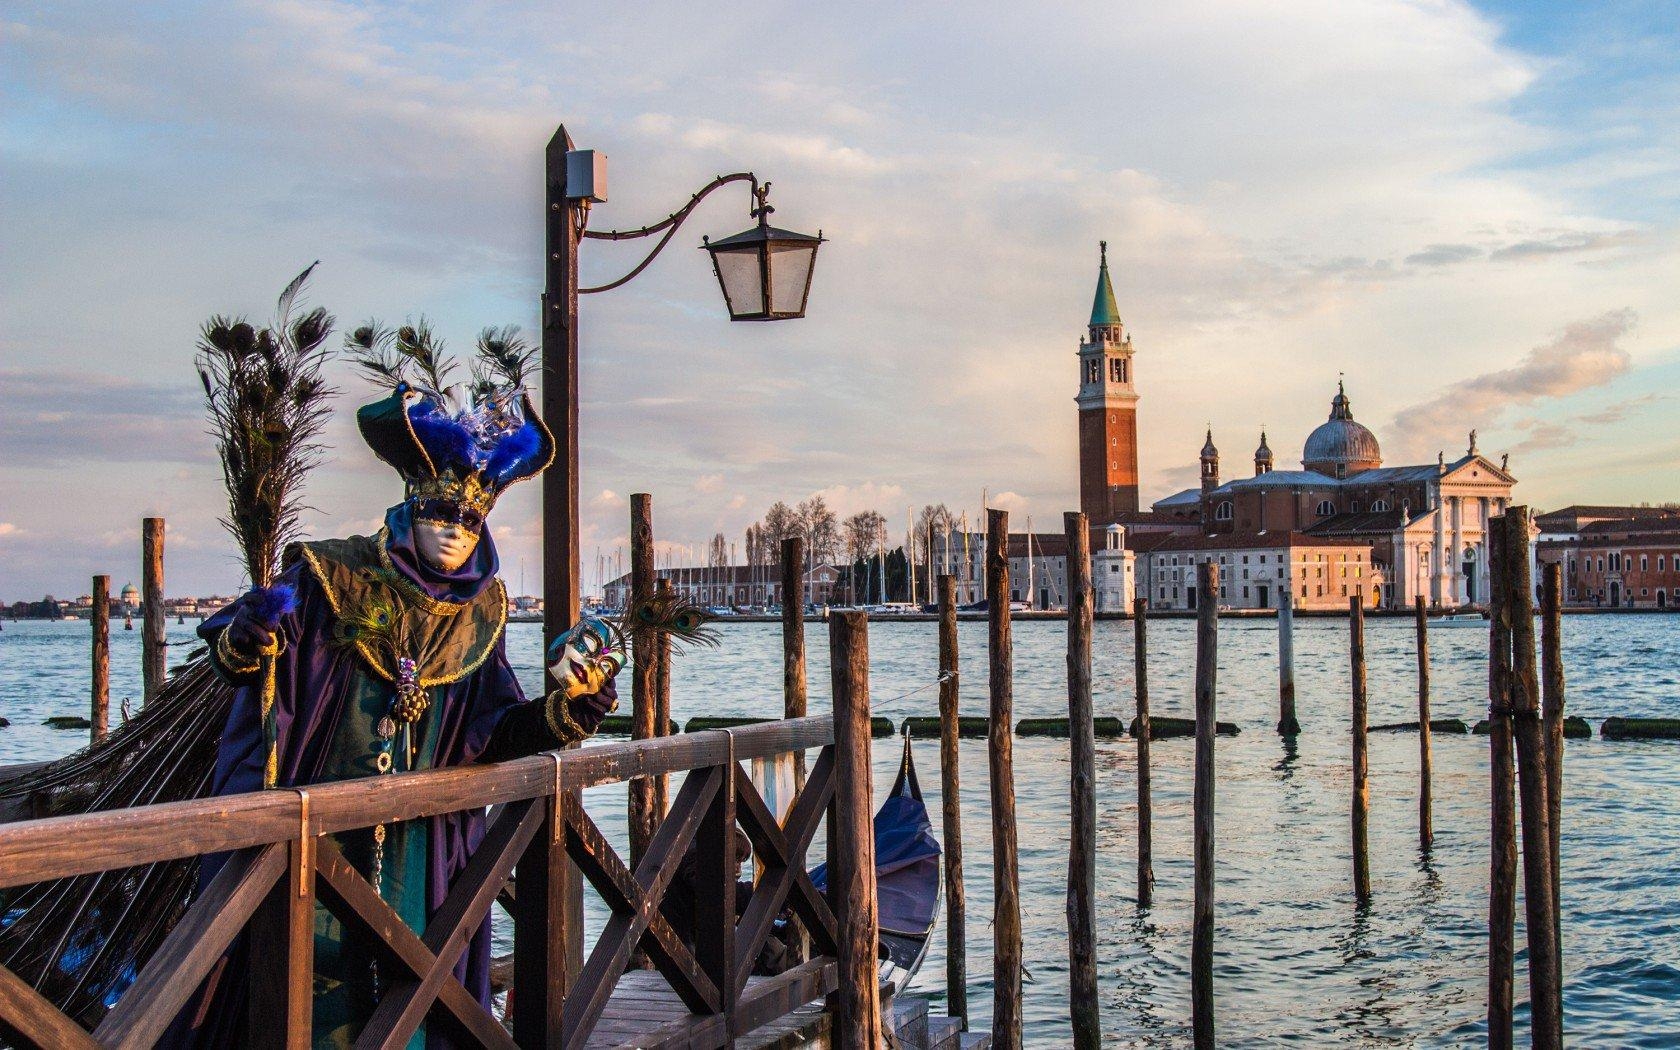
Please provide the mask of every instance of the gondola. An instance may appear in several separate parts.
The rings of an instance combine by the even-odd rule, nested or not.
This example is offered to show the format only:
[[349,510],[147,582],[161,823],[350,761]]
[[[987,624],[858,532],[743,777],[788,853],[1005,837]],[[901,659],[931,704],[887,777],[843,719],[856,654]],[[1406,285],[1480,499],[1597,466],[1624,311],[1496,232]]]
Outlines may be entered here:
[[[881,979],[901,991],[907,987],[925,959],[937,918],[942,893],[941,852],[921,791],[914,765],[910,737],[906,730],[900,768],[891,791],[873,818],[875,846]],[[815,867],[810,874],[817,889],[826,893],[827,864]]]

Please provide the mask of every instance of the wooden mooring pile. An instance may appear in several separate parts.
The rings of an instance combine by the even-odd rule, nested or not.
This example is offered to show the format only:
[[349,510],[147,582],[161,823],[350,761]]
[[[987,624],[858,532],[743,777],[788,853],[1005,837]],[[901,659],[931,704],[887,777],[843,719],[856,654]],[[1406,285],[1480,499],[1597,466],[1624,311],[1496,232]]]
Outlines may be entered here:
[[[677,734],[670,718],[670,650],[662,638],[639,642],[631,688],[630,740],[507,762],[7,824],[0,828],[0,889],[214,853],[233,854],[115,1006],[89,1033],[13,974],[0,968],[0,1030],[13,1045],[50,1047],[145,1046],[156,1040],[229,945],[242,935],[274,965],[252,971],[252,1034],[260,1045],[308,1046],[315,907],[323,906],[390,960],[393,974],[359,1046],[400,1046],[426,1021],[466,1046],[731,1046],[824,1003],[820,1038],[843,1048],[887,1046],[900,992],[876,979],[877,904],[873,856],[868,621],[862,612],[829,617],[833,714],[809,717],[803,619],[791,600],[783,617],[783,720]],[[1559,567],[1547,566],[1536,638],[1528,510],[1516,506],[1495,522],[1489,668],[1490,826],[1488,1025],[1491,1046],[1512,1043],[1515,893],[1520,835],[1534,1045],[1562,1045],[1558,860],[1564,701]],[[955,579],[939,578],[938,717],[922,728],[939,733],[947,943],[947,1011],[965,1027],[970,1016],[958,740],[984,734],[988,750],[993,889],[991,1043],[1023,1046],[1022,937],[1015,813],[1011,617],[1007,600],[988,603],[988,715],[960,717]],[[1070,1035],[1077,1048],[1100,1046],[1096,837],[1096,737],[1091,675],[1093,614],[1085,516],[1069,513],[1068,718],[1071,781],[1067,897]],[[495,807],[484,842],[424,931],[406,927],[326,835],[480,807]],[[1224,724],[1217,721],[1218,606],[1202,602],[1196,630],[1194,745],[1192,933],[1188,1012],[1196,1046],[1215,1046],[1215,749]],[[1352,907],[1375,908],[1368,857],[1368,730],[1415,728],[1419,733],[1418,846],[1433,846],[1432,732],[1452,727],[1431,717],[1427,610],[1416,607],[1418,722],[1368,727],[1363,604],[1357,593],[1349,602],[1350,838]],[[1137,747],[1136,907],[1151,908],[1154,890],[1150,741],[1174,727],[1149,711],[1146,602],[1134,603],[1135,714],[1129,728]],[[505,1018],[485,1011],[452,974],[470,933],[498,902],[512,917],[511,994]],[[147,528],[147,642],[148,692],[162,682],[162,555],[162,522]],[[694,931],[674,931],[660,909],[683,856],[698,855],[707,904]],[[616,853],[582,804],[583,788],[628,785],[630,857]],[[108,720],[108,621],[97,615],[109,578],[95,578],[93,736],[98,741]],[[645,593],[655,582],[651,500],[632,497],[632,587]],[[793,916],[799,963],[778,976],[752,976],[752,966],[779,916]],[[1293,671],[1293,616],[1279,615],[1279,734],[1299,734]],[[797,791],[780,819],[742,765],[783,760],[795,764]],[[989,595],[1009,595],[1008,514],[990,511],[985,567]],[[737,919],[734,828],[753,843],[759,880]],[[611,915],[585,956],[577,879],[591,886]],[[813,842],[826,816],[829,888],[818,893],[807,873]],[[805,551],[796,537],[781,550],[786,594],[798,594]],[[1198,594],[1218,594],[1218,565],[1198,564]],[[673,798],[666,784],[671,773],[685,774]],[[985,1045],[975,1038],[923,1046]]]

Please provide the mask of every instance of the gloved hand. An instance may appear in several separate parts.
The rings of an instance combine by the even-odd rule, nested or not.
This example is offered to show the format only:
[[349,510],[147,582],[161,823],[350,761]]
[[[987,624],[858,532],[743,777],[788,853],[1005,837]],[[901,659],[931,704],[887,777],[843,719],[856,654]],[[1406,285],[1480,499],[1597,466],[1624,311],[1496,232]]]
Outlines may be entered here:
[[226,631],[227,644],[235,652],[254,660],[274,643],[274,636],[283,614],[279,609],[271,611],[258,608],[264,603],[248,600],[241,603]]
[[577,696],[568,702],[570,706],[569,713],[573,722],[580,728],[592,735],[597,732],[604,717],[617,707],[618,696],[614,679],[608,678],[596,693]]

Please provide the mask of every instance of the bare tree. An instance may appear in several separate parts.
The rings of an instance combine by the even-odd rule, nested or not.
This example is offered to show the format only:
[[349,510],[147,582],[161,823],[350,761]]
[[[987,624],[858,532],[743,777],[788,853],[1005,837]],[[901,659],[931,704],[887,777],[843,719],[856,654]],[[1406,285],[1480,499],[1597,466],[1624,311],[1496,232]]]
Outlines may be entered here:
[[856,563],[872,556],[880,549],[882,532],[885,527],[885,517],[875,510],[864,510],[850,516],[845,521],[842,528],[845,552],[848,560],[847,577],[853,591],[852,600],[856,604],[854,572]]
[[808,551],[813,563],[831,561],[841,548],[841,532],[837,517],[820,494],[815,494],[800,503],[797,510],[807,542]]
[[761,527],[761,540],[768,542],[770,550],[766,553],[772,558],[777,557],[782,540],[794,536],[802,535],[805,531],[800,515],[795,509],[778,500],[766,512]]

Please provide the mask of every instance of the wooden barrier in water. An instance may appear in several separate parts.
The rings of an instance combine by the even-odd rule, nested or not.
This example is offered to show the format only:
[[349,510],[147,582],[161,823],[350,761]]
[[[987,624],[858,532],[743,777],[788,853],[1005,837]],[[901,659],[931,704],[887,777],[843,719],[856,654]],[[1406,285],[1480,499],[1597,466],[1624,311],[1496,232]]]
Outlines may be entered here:
[[[807,679],[803,608],[803,568],[805,560],[805,546],[803,537],[793,536],[783,538],[780,554],[782,598],[783,684],[784,718],[803,717],[807,710]],[[806,774],[805,757],[801,752],[794,755],[796,784],[802,784]]]
[[[947,945],[946,978],[948,1015],[959,1019],[965,1031],[968,1025],[966,933],[966,893],[963,878],[963,847],[960,792],[959,710],[960,694],[956,576],[947,574],[938,577],[939,625],[938,633],[940,678],[938,723],[940,751],[944,872],[946,893]],[[986,720],[981,718],[981,735],[985,735]]]
[[[1490,868],[1488,997],[1487,1001],[1489,1050],[1511,1050],[1513,1043],[1513,991],[1515,896],[1517,860],[1515,829],[1514,762],[1509,694],[1511,652],[1509,619],[1504,607],[1507,589],[1496,577],[1490,593],[1489,672],[1490,816]],[[1496,527],[1489,533],[1490,563],[1497,575],[1507,563],[1505,529]]]
[[1352,789],[1351,808],[1351,845],[1355,898],[1360,906],[1368,905],[1371,894],[1368,848],[1369,788],[1367,670],[1364,637],[1364,604],[1362,595],[1356,593],[1349,598],[1351,690]]
[[[597,1031],[636,1045],[720,1045],[840,989],[843,972],[864,998],[875,993],[875,940],[846,936],[830,902],[874,900],[874,866],[832,854],[830,897],[817,893],[806,873],[809,844],[831,799],[844,787],[852,804],[831,818],[846,841],[867,849],[873,840],[867,782],[870,743],[853,722],[841,746],[833,719],[825,716],[687,737],[613,743],[499,763],[406,773],[122,810],[17,822],[0,827],[0,889],[217,853],[233,854],[91,1034],[60,1012],[17,975],[0,967],[0,1027],[14,1046],[82,1049],[153,1045],[237,937],[245,933],[267,966],[252,967],[251,1028],[264,1045],[308,1046],[314,913],[318,901],[402,975],[384,987],[365,1041],[401,1047],[428,1018],[465,1047],[583,1047]],[[486,806],[500,806],[477,851],[422,934],[411,930],[342,854],[331,835]],[[584,788],[684,770],[689,773],[640,870],[632,872],[576,798]],[[514,901],[512,1033],[457,980],[452,970],[517,864],[519,890]],[[739,763],[808,748],[823,749],[785,822],[778,825]],[[576,862],[610,912],[585,965],[566,967],[567,921],[560,876],[568,862]],[[812,931],[817,955],[777,977],[753,976],[749,968],[786,906]],[[691,845],[700,861],[700,894],[725,906],[699,909],[691,939],[673,930],[661,906]],[[768,864],[743,915],[734,915],[733,826],[738,823]],[[624,969],[638,942],[657,945],[655,985]]]
[[1137,741],[1137,862],[1136,866],[1137,904],[1140,908],[1150,907],[1155,879],[1152,856],[1152,816],[1150,746],[1152,731],[1147,680],[1147,634],[1148,604],[1145,598],[1133,598],[1135,696],[1134,735]]
[[1562,621],[1563,565],[1553,561],[1545,565],[1542,587],[1541,666],[1544,722],[1546,731],[1549,826],[1551,845],[1550,863],[1553,886],[1554,927],[1558,953],[1557,970],[1560,981],[1562,974],[1561,887],[1561,828],[1563,781],[1563,742],[1565,734],[1565,677],[1561,641]]
[[1515,729],[1521,805],[1522,854],[1533,1045],[1542,1050],[1554,1050],[1562,1045],[1561,985],[1553,900],[1554,884],[1551,872],[1552,838],[1549,826],[1547,744],[1541,720],[1539,673],[1537,668],[1533,584],[1529,558],[1531,517],[1525,506],[1509,507],[1501,521],[1507,535],[1502,579],[1507,592],[1502,607],[1510,624],[1512,655],[1509,693]]
[[1070,739],[1070,796],[1071,818],[1068,861],[1066,908],[1069,936],[1070,1017],[1076,1050],[1095,1050],[1101,1042],[1096,963],[1096,909],[1095,898],[1096,842],[1095,741],[1093,721],[1091,670],[1094,603],[1090,570],[1088,518],[1084,513],[1064,513],[1067,578],[1067,686]]
[[988,745],[993,851],[994,902],[993,1045],[999,1050],[1019,1050],[1023,1044],[1022,990],[1023,964],[1012,740],[1012,644],[1008,513],[994,509],[988,511],[985,566],[988,625],[990,717]]
[[164,609],[164,555],[165,521],[162,517],[145,517],[142,523],[142,658],[143,702],[149,703],[163,685],[166,675],[167,653],[167,625]]
[[[632,737],[640,741],[656,737],[659,726],[657,708],[659,638],[649,630],[631,625],[632,663],[631,703]],[[632,493],[629,505],[630,583],[629,608],[646,601],[655,595],[657,575],[651,497],[648,493]],[[640,864],[656,832],[655,789],[648,778],[637,778],[628,783],[628,833],[631,868]]]
[[[672,643],[669,632],[659,632],[655,646],[654,707],[653,736],[669,735],[672,731],[670,713],[671,685]],[[669,778],[666,773],[650,778],[653,788],[652,810],[655,829],[669,811]],[[672,590],[671,580],[661,577],[656,584],[659,595],[669,596]]]
[[[1414,600],[1414,613],[1418,685],[1419,769],[1419,834],[1420,848],[1427,851],[1433,847],[1432,804],[1432,747],[1431,734],[1434,727],[1430,712],[1430,665],[1426,600],[1420,595]],[[1456,732],[1464,733],[1463,723],[1459,722]]]
[[1213,980],[1215,797],[1215,756],[1219,570],[1210,560],[1198,564],[1195,702],[1197,723],[1193,795],[1193,840],[1194,875],[1191,970],[1193,1039],[1197,1050],[1213,1050],[1215,1044]]
[[109,730],[110,636],[109,589],[110,575],[94,575],[92,580],[91,633],[91,694],[90,703],[91,743],[97,743],[105,738]]
[[1276,732],[1284,736],[1299,735],[1300,727],[1296,712],[1294,664],[1293,627],[1294,614],[1292,592],[1288,583],[1282,588],[1278,616],[1279,696],[1279,719]]

